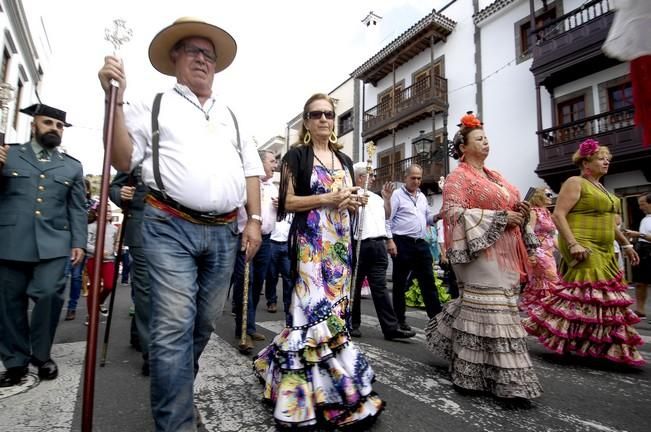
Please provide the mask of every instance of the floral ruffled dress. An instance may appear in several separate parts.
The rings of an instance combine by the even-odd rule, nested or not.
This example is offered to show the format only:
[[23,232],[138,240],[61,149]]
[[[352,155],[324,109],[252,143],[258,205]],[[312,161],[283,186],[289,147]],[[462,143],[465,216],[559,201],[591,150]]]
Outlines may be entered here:
[[[264,384],[263,398],[274,405],[274,416],[279,427],[291,428],[313,428],[319,426],[342,428],[354,426],[373,421],[385,404],[373,391],[374,372],[363,355],[352,342],[346,328],[345,321],[351,272],[352,251],[349,213],[328,207],[309,211],[305,232],[298,232],[297,246],[299,250],[298,275],[292,295],[290,311],[292,325],[286,327],[255,357],[254,366],[256,374]],[[320,194],[351,185],[352,181],[347,171],[338,169],[333,173],[315,164],[311,178],[312,194]]]
[[556,248],[554,240],[554,236],[556,228],[552,220],[550,212],[545,208],[535,207],[531,210],[535,212],[536,218],[536,223],[533,230],[540,245],[535,251],[535,255],[536,261],[531,270],[528,277],[528,282],[521,294],[520,301],[520,309],[524,311],[538,303],[542,299],[550,294],[556,288],[559,281],[556,262],[554,255]]

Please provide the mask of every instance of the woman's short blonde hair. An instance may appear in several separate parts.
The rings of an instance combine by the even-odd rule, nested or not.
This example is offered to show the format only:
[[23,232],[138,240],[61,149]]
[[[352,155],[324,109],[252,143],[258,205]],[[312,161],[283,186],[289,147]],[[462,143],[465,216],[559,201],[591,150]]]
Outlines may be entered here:
[[611,152],[609,151],[608,147],[604,146],[599,146],[595,152],[588,156],[584,156],[580,154],[580,150],[578,150],[574,153],[572,157],[572,161],[577,167],[581,168],[584,161],[590,162],[594,160],[595,158],[603,156],[610,158],[612,158]]
[[539,187],[537,188],[536,188],[534,193],[529,202],[532,207],[545,207],[545,201],[547,188],[543,187]]

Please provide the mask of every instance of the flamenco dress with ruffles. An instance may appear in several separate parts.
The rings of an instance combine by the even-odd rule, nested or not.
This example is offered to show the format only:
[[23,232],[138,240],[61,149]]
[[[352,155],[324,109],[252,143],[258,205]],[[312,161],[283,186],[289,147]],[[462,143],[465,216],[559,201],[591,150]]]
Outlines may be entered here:
[[552,290],[558,286],[559,279],[556,262],[554,255],[556,248],[554,240],[554,236],[556,228],[552,220],[550,212],[545,208],[537,207],[533,207],[532,210],[535,214],[536,220],[533,230],[540,245],[535,250],[535,263],[532,267],[528,277],[528,281],[520,297],[520,308],[523,312],[535,305],[542,299],[550,294]]
[[528,311],[529,318],[522,322],[527,331],[538,338],[545,347],[559,354],[573,353],[578,355],[605,359],[618,363],[639,366],[645,363],[636,347],[644,343],[632,325],[641,321],[629,307],[633,302],[627,292],[627,287],[614,253],[614,219],[619,210],[619,201],[615,196],[582,178],[580,198],[566,218],[577,242],[591,252],[583,262],[574,263],[566,241],[560,235],[559,248],[562,258],[560,265],[561,282],[552,294],[541,300],[539,304]]
[[452,383],[461,389],[488,392],[498,397],[531,399],[541,396],[542,389],[528,354],[526,334],[521,325],[517,303],[520,282],[524,279],[527,253],[524,236],[529,250],[536,246],[532,231],[523,236],[519,227],[507,227],[507,209],[515,209],[519,199],[519,192],[496,172],[484,168],[481,172],[463,162],[446,179],[443,194],[443,206],[446,252],[457,277],[460,297],[446,304],[442,312],[431,319],[425,331],[429,349],[449,360],[449,369]]
[[[311,429],[318,427],[337,428],[361,428],[372,422],[384,407],[384,403],[373,391],[374,372],[363,355],[351,341],[345,322],[351,273],[352,252],[349,213],[327,206],[311,210],[307,217],[306,230],[297,234],[298,259],[297,276],[292,294],[290,313],[291,324],[285,327],[254,359],[254,371],[264,385],[263,398],[274,406],[274,415],[277,425],[282,428]],[[333,173],[316,164],[313,169],[310,182],[313,194],[322,194],[353,184],[347,171],[338,170]]]

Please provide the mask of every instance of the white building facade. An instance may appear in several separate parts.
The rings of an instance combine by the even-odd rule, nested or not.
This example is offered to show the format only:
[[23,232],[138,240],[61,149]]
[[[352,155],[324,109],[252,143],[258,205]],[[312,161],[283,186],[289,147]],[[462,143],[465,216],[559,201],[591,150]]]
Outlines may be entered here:
[[[571,163],[571,155],[585,138],[592,137],[609,146],[614,157],[609,175],[604,178],[604,185],[624,199],[625,219],[629,212],[633,222],[637,217],[631,199],[640,193],[651,191],[651,150],[642,146],[639,130],[632,125],[633,111],[628,64],[605,57],[601,50],[614,14],[608,0],[456,0],[434,1],[434,9],[350,74],[362,82],[359,123],[363,142],[373,140],[378,148],[373,162],[380,185],[384,180],[401,181],[406,167],[415,162],[423,166],[423,190],[436,210],[441,206],[437,179],[455,167],[455,161],[447,158],[444,143],[454,135],[460,117],[467,111],[474,111],[482,119],[492,149],[486,165],[499,171],[522,191],[547,184],[557,192],[564,179],[579,172]],[[423,137],[434,141],[429,152],[418,155],[415,144]],[[356,160],[364,160],[360,146],[354,154]]]
[[11,86],[11,98],[2,110],[0,117],[5,127],[5,142],[25,142],[29,140],[31,119],[27,116],[18,114],[20,109],[37,102],[36,94],[40,89],[51,52],[45,31],[38,17],[28,17],[21,0],[2,0],[0,4],[0,27],[3,31],[0,35],[0,44],[2,56],[0,66],[0,83]]

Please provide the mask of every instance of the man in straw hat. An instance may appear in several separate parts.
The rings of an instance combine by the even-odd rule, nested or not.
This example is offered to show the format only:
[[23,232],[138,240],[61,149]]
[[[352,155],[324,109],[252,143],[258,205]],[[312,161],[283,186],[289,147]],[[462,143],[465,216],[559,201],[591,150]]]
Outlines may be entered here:
[[[7,370],[0,378],[0,388],[18,385],[27,374],[29,362],[37,367],[40,379],[55,379],[58,374],[57,364],[50,357],[52,345],[64,300],[65,278],[64,270],[68,260],[73,266],[82,262],[86,245],[87,229],[84,181],[81,162],[57,150],[61,142],[64,128],[69,126],[64,111],[42,104],[34,104],[20,111],[33,117],[31,142],[0,147],[0,357]],[[34,305],[29,319],[30,298]]]
[[[155,115],[155,104],[124,106],[125,72],[119,58],[108,56],[98,74],[102,87],[108,95],[110,79],[119,81],[115,118],[112,163],[118,171],[129,172],[142,163],[142,179],[149,189],[144,210],[143,245],[149,271],[151,303],[150,342],[151,404],[157,431],[193,431],[198,423],[198,413],[193,413],[193,380],[198,371],[199,358],[213,331],[215,320],[222,311],[234,264],[237,235],[236,217],[238,208],[246,204],[248,219],[241,242],[249,260],[255,254],[261,242],[259,179],[264,173],[255,147],[241,141],[235,117],[224,104],[212,96],[213,75],[231,65],[236,53],[236,44],[232,36],[220,28],[196,18],[180,18],[157,34],[149,46],[149,59],[160,73],[176,77],[176,84],[162,95],[159,114]],[[157,131],[152,134],[154,120],[159,122]]]

